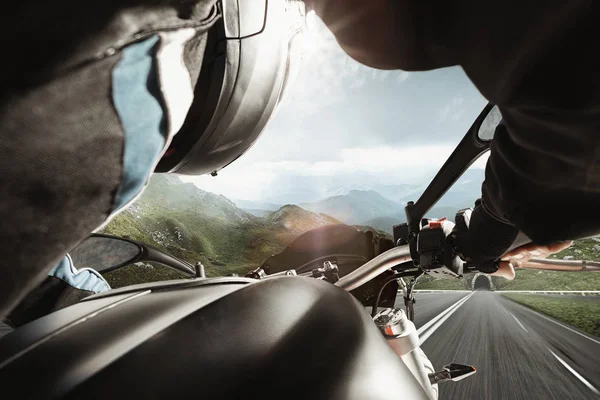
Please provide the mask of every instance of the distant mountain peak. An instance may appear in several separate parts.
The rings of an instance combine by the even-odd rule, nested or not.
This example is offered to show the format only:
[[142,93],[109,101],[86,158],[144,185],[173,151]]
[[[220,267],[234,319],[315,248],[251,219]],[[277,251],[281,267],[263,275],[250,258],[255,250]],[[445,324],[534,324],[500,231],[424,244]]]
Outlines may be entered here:
[[255,220],[254,216],[237,207],[235,203],[223,196],[202,190],[192,183],[185,183],[175,176],[166,174],[156,174],[151,177],[150,181],[140,199],[143,203],[153,204],[154,207],[168,208],[186,213],[195,213],[210,217],[216,218],[229,223],[237,223]]
[[173,184],[184,184],[178,176],[173,174],[162,173],[160,174],[154,174],[150,177],[151,181],[162,181],[166,183]]
[[237,207],[237,205],[233,201],[222,195],[218,195],[219,198],[223,201],[230,205],[232,207],[238,208]]
[[348,192],[349,195],[362,196],[374,196],[384,198],[381,194],[374,190],[370,189],[353,189]]
[[401,205],[386,198],[374,190],[352,190],[347,193],[349,194],[330,197],[315,203],[307,204],[301,204],[301,206],[310,211],[319,212],[329,215],[347,224],[359,224],[363,222],[377,217],[394,215],[404,213]]
[[313,212],[306,210],[300,206],[288,204],[283,206],[278,210],[273,212],[266,217],[268,221],[284,227],[289,230],[294,231],[300,231],[304,232],[311,229],[325,225],[342,223],[341,222],[325,214]]
[[283,206],[279,209],[271,213],[268,217],[269,220],[274,221],[279,221],[285,219],[315,215],[319,214],[308,211],[304,209],[299,206],[291,204],[288,204]]
[[236,205],[238,207],[242,209],[262,210],[267,211],[274,211],[278,210],[281,206],[280,204],[276,204],[262,201],[250,200],[235,199],[231,199]]

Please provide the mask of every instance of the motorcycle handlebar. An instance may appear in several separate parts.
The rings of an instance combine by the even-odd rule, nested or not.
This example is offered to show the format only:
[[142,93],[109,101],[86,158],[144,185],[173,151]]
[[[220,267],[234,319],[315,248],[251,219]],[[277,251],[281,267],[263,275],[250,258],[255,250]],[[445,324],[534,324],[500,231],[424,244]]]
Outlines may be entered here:
[[355,289],[375,278],[386,270],[396,266],[404,262],[412,260],[409,245],[403,245],[391,249],[374,258],[352,272],[340,278],[335,284],[337,286],[348,291]]
[[600,272],[600,262],[576,260],[565,260],[543,259],[530,259],[528,262],[516,265],[519,268],[549,270],[561,271],[580,272],[586,271],[587,272]]
[[[340,278],[335,284],[337,286],[348,291],[353,290],[370,281],[385,271],[402,263],[412,260],[409,245],[403,245],[391,249],[379,255],[347,275]],[[516,266],[520,268],[576,272],[587,271],[600,272],[600,262],[573,260],[531,259],[527,263],[523,263]]]

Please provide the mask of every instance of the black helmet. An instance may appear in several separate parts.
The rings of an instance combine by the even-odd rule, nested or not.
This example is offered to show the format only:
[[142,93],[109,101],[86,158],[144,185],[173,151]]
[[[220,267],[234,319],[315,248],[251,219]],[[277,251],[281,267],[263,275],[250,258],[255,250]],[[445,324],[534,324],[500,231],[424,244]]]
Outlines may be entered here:
[[222,0],[219,7],[223,17],[209,30],[203,65],[195,88],[194,99],[184,123],[157,166],[155,171],[194,175],[214,173],[231,163],[252,146],[273,114],[285,91],[300,67],[304,41],[303,37],[306,24],[304,2],[299,0],[254,0],[250,1]]

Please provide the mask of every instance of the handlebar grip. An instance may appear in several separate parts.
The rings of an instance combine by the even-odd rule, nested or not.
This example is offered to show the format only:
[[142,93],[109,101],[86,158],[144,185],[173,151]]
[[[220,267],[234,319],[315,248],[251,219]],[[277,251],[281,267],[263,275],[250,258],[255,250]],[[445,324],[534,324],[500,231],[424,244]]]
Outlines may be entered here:
[[459,253],[469,266],[470,270],[475,269],[485,273],[492,273],[497,272],[500,258],[509,251],[531,241],[528,237],[521,232],[513,225],[501,221],[490,215],[479,201],[473,209],[464,209],[459,211],[456,216],[456,229],[455,235]]
[[600,272],[600,262],[577,260],[564,260],[542,259],[530,259],[528,262],[516,264],[518,268],[547,270],[573,272]]

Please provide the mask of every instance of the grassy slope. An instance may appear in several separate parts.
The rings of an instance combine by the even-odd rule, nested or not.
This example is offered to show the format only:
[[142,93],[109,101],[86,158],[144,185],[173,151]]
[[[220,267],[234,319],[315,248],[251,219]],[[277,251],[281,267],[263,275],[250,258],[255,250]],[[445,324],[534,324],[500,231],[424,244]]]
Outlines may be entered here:
[[565,250],[555,255],[550,256],[549,258],[562,259],[566,257],[573,257],[573,259],[600,261],[600,238],[593,238],[589,239],[583,239],[575,241],[572,246]]
[[[265,218],[257,218],[245,213],[240,216],[231,218],[232,213],[244,213],[227,200],[212,194],[205,197],[191,184],[183,185],[177,178],[152,177],[151,183],[142,197],[128,210],[117,216],[102,232],[120,236],[127,236],[154,246],[192,263],[199,261],[203,263],[209,276],[226,275],[234,273],[243,274],[262,263],[266,258],[280,251],[303,232],[326,223],[339,222],[322,215],[312,221],[305,210],[294,206],[283,207],[288,212],[278,217],[273,212]],[[600,290],[600,273],[573,273],[529,270],[518,270],[514,281],[493,278],[497,289],[512,290]],[[600,239],[587,239],[578,241],[570,248],[553,257],[573,257],[577,259],[600,260]],[[466,280],[434,280],[428,277],[419,280],[418,289],[468,289]],[[151,271],[143,270],[147,280],[158,280],[165,276],[180,277],[178,273],[158,267]],[[125,270],[109,274],[108,279],[117,280],[119,274],[124,275],[118,280],[123,284],[130,282],[132,277],[141,272],[127,274]]]
[[156,265],[148,265],[144,266],[132,265],[124,267],[104,275],[112,288],[118,288],[138,283],[143,283],[163,281],[188,278],[187,276],[173,269],[158,264]]
[[504,279],[494,279],[497,290],[580,290],[584,291],[595,290],[600,290],[600,273],[584,272],[570,272],[548,271],[526,270],[518,270],[516,278],[512,281],[508,281]]
[[[225,198],[200,191],[192,186],[159,178],[150,184],[143,196],[131,207],[115,217],[101,232],[112,235],[126,237],[143,242],[191,263],[202,262],[209,277],[236,274],[242,275],[262,264],[265,259],[282,250],[299,235],[315,227],[340,222],[325,215],[317,215],[295,206],[288,206],[264,218],[257,218],[240,210]],[[142,266],[128,266],[107,274],[107,279],[114,288],[136,283],[181,278],[181,273],[157,265],[153,269]]]
[[[277,224],[269,224],[259,219],[239,225],[233,225],[229,223],[178,210],[172,210],[155,205],[146,205],[142,216],[126,211],[116,217],[102,232],[119,236],[127,236],[154,246],[192,263],[199,261],[203,263],[209,276],[226,275],[234,273],[242,274],[259,265],[271,255],[280,251],[300,234]],[[518,270],[516,279],[512,281],[494,278],[494,283],[498,290],[600,290],[600,273],[575,273],[529,270]],[[127,268],[108,274],[107,279],[117,286],[121,286],[133,281],[132,277],[143,272],[148,281],[180,278],[181,274],[157,266],[154,271],[138,270],[135,274]],[[557,255],[556,259],[571,256],[593,260],[600,260],[600,252],[594,251],[594,246],[600,247],[600,243],[590,239],[575,242],[571,248]],[[469,288],[466,280],[435,280],[425,276],[419,282],[417,289],[465,290]],[[161,240],[156,236],[157,232],[170,233],[170,237],[175,236],[178,230],[183,240]],[[305,230],[310,226],[302,226]]]
[[600,302],[580,299],[549,297],[511,293],[508,293],[503,295],[512,300],[577,328],[596,336],[600,336]]
[[[298,232],[292,232],[281,226],[260,222],[250,222],[240,225],[233,225],[176,210],[170,210],[155,206],[145,206],[144,215],[139,217],[128,211],[118,215],[103,231],[118,236],[127,236],[154,246],[193,263],[200,261],[204,263],[208,276],[227,275],[234,273],[242,274],[259,265],[271,255],[280,251],[298,236]],[[528,270],[518,270],[516,280],[493,279],[498,290],[600,290],[600,273],[574,273]],[[128,271],[130,267],[108,274],[107,279],[116,287],[131,283],[134,276],[144,274],[146,281],[181,278],[179,273],[157,266],[155,270],[139,270],[135,273]],[[593,247],[600,244],[590,239],[576,242],[573,247],[558,255],[558,259],[568,255],[595,260],[600,260],[600,253],[593,251]],[[425,276],[419,282],[417,289],[465,290],[469,288],[466,280],[435,280]],[[181,233],[182,241],[162,240],[152,236],[151,232],[170,232],[171,236],[178,231]]]
[[[262,223],[252,223],[237,225],[208,220],[197,215],[185,215],[178,211],[161,210],[159,218],[151,212],[139,218],[127,211],[119,215],[104,229],[103,233],[127,237],[144,242],[194,264],[199,261],[204,264],[208,276],[216,276],[229,275],[233,273],[242,274],[259,265],[272,254],[282,250],[295,236],[283,229],[275,229]],[[182,276],[176,272],[166,274],[163,268],[158,267],[154,270],[138,269],[136,273],[127,271],[133,267],[128,267],[106,275],[112,285],[119,282],[118,287],[134,283],[136,274],[141,276],[143,272],[145,282],[160,280],[164,278],[174,279]],[[182,240],[176,240],[178,233]],[[135,283],[142,282],[138,279]]]

